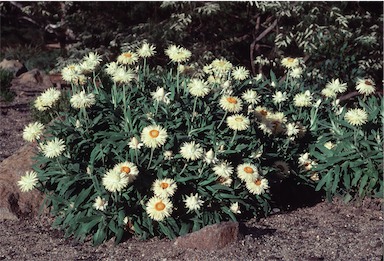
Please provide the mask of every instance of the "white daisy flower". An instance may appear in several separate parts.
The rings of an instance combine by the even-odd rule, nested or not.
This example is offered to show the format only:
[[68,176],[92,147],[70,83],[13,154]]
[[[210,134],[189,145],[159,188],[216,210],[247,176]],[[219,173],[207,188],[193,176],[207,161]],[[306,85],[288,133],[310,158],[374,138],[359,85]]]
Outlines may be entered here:
[[188,212],[194,211],[200,209],[204,202],[198,194],[197,192],[194,196],[191,192],[191,195],[189,196],[185,196],[187,197],[183,200],[185,204],[185,206],[188,210]]
[[22,178],[18,181],[18,185],[20,189],[22,192],[26,192],[30,191],[34,188],[38,181],[37,174],[35,171],[27,171],[25,175],[21,177]]
[[164,199],[154,196],[146,203],[146,211],[149,217],[154,220],[157,221],[161,221],[168,217],[170,217],[172,213],[173,209],[173,205],[171,201],[167,198],[164,198]]
[[184,142],[180,150],[180,155],[181,153],[182,157],[188,160],[192,160],[193,161],[201,158],[202,157],[204,152],[200,145],[201,144],[196,144],[195,141],[191,141],[193,142]]

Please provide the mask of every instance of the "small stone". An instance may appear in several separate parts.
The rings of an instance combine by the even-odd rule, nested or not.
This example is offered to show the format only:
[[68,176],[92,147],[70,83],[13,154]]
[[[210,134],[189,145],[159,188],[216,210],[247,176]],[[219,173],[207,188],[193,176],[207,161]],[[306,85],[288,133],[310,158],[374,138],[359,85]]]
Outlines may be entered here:
[[239,236],[239,224],[236,222],[229,221],[227,222],[222,222],[218,224],[210,225],[192,233],[179,237],[175,240],[174,245],[181,248],[187,248],[203,250],[216,250],[224,248],[225,246],[238,240]]

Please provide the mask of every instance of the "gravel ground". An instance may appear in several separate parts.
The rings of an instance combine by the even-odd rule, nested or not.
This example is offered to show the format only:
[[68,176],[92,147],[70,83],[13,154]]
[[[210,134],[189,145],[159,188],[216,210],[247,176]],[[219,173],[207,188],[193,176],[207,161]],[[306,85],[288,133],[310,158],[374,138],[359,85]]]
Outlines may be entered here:
[[383,259],[383,214],[381,210],[382,201],[372,201],[367,205],[347,205],[339,201],[333,203],[323,202],[311,207],[299,209],[285,213],[278,213],[258,221],[252,220],[244,224],[241,230],[243,236],[236,242],[222,249],[214,251],[208,251],[188,249],[182,249],[174,245],[172,240],[156,239],[142,241],[132,238],[115,246],[112,240],[96,247],[92,246],[90,242],[80,243],[70,238],[65,239],[62,232],[50,227],[51,220],[46,217],[15,221],[6,221],[0,222],[0,260],[155,260],[313,260],[360,260],[379,261]]

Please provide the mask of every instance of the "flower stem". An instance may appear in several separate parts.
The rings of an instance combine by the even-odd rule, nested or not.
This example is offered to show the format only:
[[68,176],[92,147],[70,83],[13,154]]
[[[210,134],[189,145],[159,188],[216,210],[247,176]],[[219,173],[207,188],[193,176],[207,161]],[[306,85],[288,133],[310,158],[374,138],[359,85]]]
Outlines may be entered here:
[[179,175],[181,175],[185,170],[187,166],[187,163],[185,163],[183,168],[180,172]]
[[226,111],[222,119],[217,128],[219,129],[227,115],[228,111]]
[[147,169],[149,169],[152,161],[154,150],[154,148],[151,148],[151,150],[150,159],[148,164]]
[[193,108],[193,110],[191,122],[193,122],[195,114],[196,107],[197,101],[197,97],[195,97]]
[[231,145],[233,143],[237,133],[237,129],[236,131],[235,129],[233,137],[231,141]]

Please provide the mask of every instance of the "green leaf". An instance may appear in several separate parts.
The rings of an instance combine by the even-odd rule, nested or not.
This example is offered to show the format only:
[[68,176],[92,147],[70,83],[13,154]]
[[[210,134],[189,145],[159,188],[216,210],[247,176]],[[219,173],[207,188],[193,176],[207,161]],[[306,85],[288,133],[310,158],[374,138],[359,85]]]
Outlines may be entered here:
[[364,195],[364,190],[368,180],[368,175],[364,175],[361,179],[361,181],[359,187],[359,195],[360,197]]
[[336,165],[334,169],[334,175],[335,173],[333,183],[331,190],[332,193],[335,193],[337,188],[338,188],[340,177],[341,173],[340,172],[340,166],[338,165]]
[[101,223],[100,223],[96,232],[93,237],[93,244],[97,246],[104,242],[104,241],[106,238],[106,230],[105,232],[106,226]]
[[318,191],[323,188],[323,187],[326,182],[330,182],[329,180],[333,178],[331,176],[333,171],[332,169],[330,170],[329,170],[325,176],[319,181],[315,189],[317,191]]
[[74,203],[74,207],[77,208],[78,208],[80,204],[84,202],[84,200],[90,196],[90,193],[93,187],[93,186],[92,184],[89,188],[85,189],[82,190],[77,197],[75,202]]
[[182,223],[179,233],[179,235],[184,235],[188,233],[189,233],[191,226],[189,223]]

